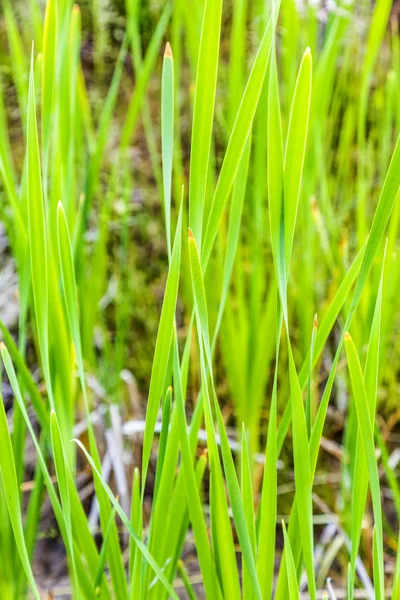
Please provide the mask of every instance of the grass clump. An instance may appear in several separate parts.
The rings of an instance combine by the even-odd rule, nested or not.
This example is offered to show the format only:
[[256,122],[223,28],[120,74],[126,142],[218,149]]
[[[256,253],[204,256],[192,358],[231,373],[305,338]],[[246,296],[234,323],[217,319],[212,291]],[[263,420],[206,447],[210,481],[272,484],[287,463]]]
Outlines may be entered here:
[[[4,1],[1,22],[5,35],[0,106],[1,215],[18,278],[19,318],[14,328],[1,321],[1,355],[10,395],[0,405],[0,554],[0,594],[2,598],[43,597],[48,586],[38,572],[44,504],[48,504],[66,557],[67,597],[112,599],[221,598],[268,599],[343,597],[400,598],[399,489],[395,467],[399,367],[397,266],[400,174],[399,110],[400,56],[398,25],[390,2],[339,2],[330,8],[287,0],[261,2],[204,0],[165,2],[161,10],[136,0],[105,8],[101,3],[74,5],[68,0],[31,1],[25,6]],[[82,473],[93,482],[89,507],[79,483]],[[119,14],[115,26],[104,17]]]

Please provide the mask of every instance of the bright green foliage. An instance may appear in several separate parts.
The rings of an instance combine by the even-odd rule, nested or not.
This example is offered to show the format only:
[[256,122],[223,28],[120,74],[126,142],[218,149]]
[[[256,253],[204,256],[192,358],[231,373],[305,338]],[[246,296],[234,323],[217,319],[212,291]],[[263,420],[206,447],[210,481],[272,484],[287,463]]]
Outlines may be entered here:
[[221,26],[222,0],[206,0],[205,4],[197,65],[197,69],[193,115],[193,121],[191,147],[189,194],[189,223],[200,246],[201,246],[206,188],[209,162],[215,98],[218,67],[220,31]]
[[[1,14],[0,149],[0,215],[9,243],[4,262],[10,257],[17,276],[18,322],[0,313],[1,357],[10,392],[0,403],[0,598],[7,600],[43,596],[34,549],[44,532],[41,519],[43,500],[48,498],[65,551],[71,597],[104,600],[233,599],[254,600],[335,597],[335,590],[346,590],[348,597],[400,598],[400,494],[394,441],[398,432],[399,317],[400,63],[399,27],[390,1],[320,3],[291,0],[92,1],[73,4],[71,0],[3,1]],[[82,469],[93,479],[90,510],[79,483]],[[35,462],[27,453],[33,443]]]
[[1,456],[0,469],[2,489],[5,492],[3,497],[6,501],[15,541],[22,564],[28,581],[34,594],[35,598],[39,599],[40,595],[35,583],[27,551],[25,541],[21,514],[20,497],[10,436],[5,412],[3,402],[1,402],[0,410],[1,444],[0,452]]

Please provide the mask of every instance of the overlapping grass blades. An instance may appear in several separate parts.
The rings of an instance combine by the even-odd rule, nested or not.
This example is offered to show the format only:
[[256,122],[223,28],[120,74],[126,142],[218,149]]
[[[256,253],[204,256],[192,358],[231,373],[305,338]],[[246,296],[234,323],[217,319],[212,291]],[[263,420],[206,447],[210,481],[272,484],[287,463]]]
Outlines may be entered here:
[[[331,400],[338,414],[348,412],[343,440],[342,483],[327,499],[351,545],[340,550],[331,572],[338,578],[325,588],[333,598],[335,584],[347,585],[349,599],[357,595],[360,553],[378,598],[384,598],[386,583],[393,580],[392,598],[398,598],[400,562],[389,555],[398,542],[380,493],[382,464],[398,518],[400,495],[387,440],[376,421],[379,398],[396,399],[399,348],[395,333],[398,316],[398,244],[400,168],[399,113],[400,52],[396,24],[386,33],[391,3],[378,0],[366,27],[359,27],[360,8],[344,2],[322,24],[313,3],[298,11],[295,1],[254,2],[233,0],[232,6],[220,0],[166,2],[150,32],[144,30],[153,13],[141,0],[126,0],[126,31],[118,30],[107,65],[102,64],[107,29],[98,3],[93,3],[93,79],[80,51],[87,34],[86,16],[69,1],[48,0],[43,16],[37,0],[30,0],[28,22],[20,23],[18,7],[4,0],[3,17],[10,63],[2,70],[0,121],[1,212],[18,274],[19,315],[17,344],[3,320],[1,356],[13,395],[12,422],[0,402],[0,507],[0,594],[9,600],[42,593],[31,569],[43,495],[47,493],[66,552],[71,597],[155,600],[180,597],[183,588],[189,598],[297,599],[306,586],[313,600],[329,566],[320,566],[314,549],[321,529],[315,527],[314,480]],[[145,413],[140,465],[132,464],[131,502],[113,493],[127,453],[132,456],[132,440],[123,439],[113,481],[102,468],[111,454],[93,421],[103,416],[107,434],[114,433],[116,411],[129,420],[125,381],[135,381],[135,366],[153,356],[148,382],[138,382],[146,407],[137,402],[135,418]],[[160,294],[160,309],[142,308],[146,321],[158,323],[157,336],[145,341],[135,328],[136,292],[154,269]],[[78,490],[76,474],[82,460],[91,467],[100,523],[94,527]],[[24,456],[27,432],[35,449],[34,485],[25,512],[21,486],[27,473]],[[294,497],[281,502],[278,463],[294,472]],[[165,241],[147,225],[148,199],[157,196],[153,217],[158,227],[158,205],[164,208]],[[366,544],[362,526],[371,490],[374,527],[372,543]],[[392,211],[383,273],[375,267]],[[6,112],[9,79],[15,88],[17,116]],[[109,86],[103,102],[93,101],[96,78]],[[82,413],[88,435],[70,444]],[[26,151],[23,158],[15,148],[17,120]],[[183,559],[192,548],[196,578]],[[344,345],[348,369],[340,368]],[[279,525],[282,510],[291,514]],[[351,516],[343,507],[350,497]],[[131,154],[132,142],[141,150]]]
[[201,248],[204,209],[211,141],[218,67],[222,6],[222,0],[207,0],[204,7],[203,20],[200,41],[194,101],[190,169],[189,192],[189,223]]

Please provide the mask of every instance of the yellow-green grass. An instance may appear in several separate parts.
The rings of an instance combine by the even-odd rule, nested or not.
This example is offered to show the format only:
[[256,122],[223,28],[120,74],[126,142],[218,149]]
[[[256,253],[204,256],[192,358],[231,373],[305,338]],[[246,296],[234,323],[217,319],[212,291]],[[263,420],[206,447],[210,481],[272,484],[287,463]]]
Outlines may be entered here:
[[[127,0],[118,20],[119,42],[110,40],[111,15],[122,8],[98,0],[73,6],[70,0],[31,1],[26,5],[3,0],[1,21],[5,45],[1,48],[0,139],[1,212],[18,278],[19,321],[11,331],[0,321],[2,363],[12,391],[11,410],[0,405],[0,597],[9,600],[42,595],[42,582],[33,568],[43,501],[47,495],[65,549],[71,598],[134,599],[200,598],[253,600],[335,596],[335,589],[345,589],[349,599],[364,589],[378,599],[400,597],[400,553],[398,547],[400,492],[391,455],[393,444],[379,416],[396,414],[400,361],[398,284],[400,157],[400,39],[391,1],[339,2],[331,9],[291,0],[178,0],[162,3]],[[115,437],[115,413],[125,420],[144,418],[143,434],[136,452],[131,440],[113,437],[113,479],[106,475],[103,430],[95,425],[99,414]],[[91,468],[98,509],[98,545],[94,541],[92,522],[78,488],[78,466]],[[128,388],[141,364],[147,373],[139,382],[142,397],[134,412],[127,406]],[[28,435],[36,452],[32,489],[27,500],[22,491],[28,472],[26,452]],[[160,273],[158,307],[142,301],[155,293],[149,283],[153,269]],[[324,546],[320,509],[335,531],[331,546]],[[340,473],[340,486],[326,484],[322,495],[315,482],[322,471],[326,481]],[[319,451],[339,445],[340,465]],[[280,483],[291,476],[294,494],[282,497]],[[93,41],[93,64],[89,67],[81,48]],[[84,418],[88,435],[76,440],[76,425]],[[192,541],[195,576],[184,559]],[[129,472],[123,456],[141,457]],[[135,320],[139,313],[146,324],[143,332]],[[133,477],[129,491],[123,486],[128,473]],[[15,91],[14,109],[10,105],[10,89]],[[104,388],[100,410],[98,388]]]

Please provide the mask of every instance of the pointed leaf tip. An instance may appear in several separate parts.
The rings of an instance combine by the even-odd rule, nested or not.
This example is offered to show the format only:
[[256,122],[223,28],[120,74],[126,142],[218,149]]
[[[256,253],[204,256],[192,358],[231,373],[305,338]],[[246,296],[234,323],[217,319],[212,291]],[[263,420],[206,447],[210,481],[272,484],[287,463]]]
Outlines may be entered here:
[[209,455],[208,448],[204,448],[200,456],[200,459],[203,459],[207,461],[208,463],[208,457]]
[[169,42],[167,42],[166,45],[164,55],[166,57],[172,59],[172,52],[171,47]]
[[307,47],[303,55],[302,59],[302,63],[305,63],[310,70],[312,67],[312,55],[310,47]]

